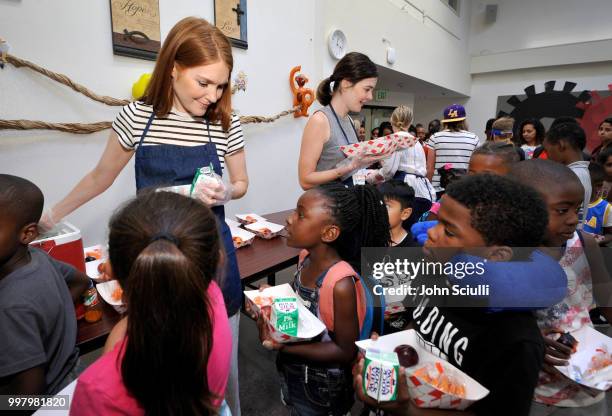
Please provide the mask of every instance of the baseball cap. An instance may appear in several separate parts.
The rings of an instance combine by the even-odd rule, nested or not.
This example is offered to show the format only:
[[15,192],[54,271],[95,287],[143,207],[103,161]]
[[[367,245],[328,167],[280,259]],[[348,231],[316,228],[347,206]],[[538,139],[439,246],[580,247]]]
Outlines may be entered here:
[[444,109],[442,122],[453,122],[465,120],[466,116],[465,108],[458,104],[452,104]]

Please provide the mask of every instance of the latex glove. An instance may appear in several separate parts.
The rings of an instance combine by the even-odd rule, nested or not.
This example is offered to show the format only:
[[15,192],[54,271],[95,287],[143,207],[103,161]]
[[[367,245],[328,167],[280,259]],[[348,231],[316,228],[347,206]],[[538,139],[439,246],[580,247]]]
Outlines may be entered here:
[[52,209],[46,208],[43,212],[42,216],[38,223],[38,230],[41,235],[50,231],[57,226],[57,225],[61,220],[61,218],[56,218],[56,217]]
[[191,197],[195,197],[203,202],[208,206],[219,206],[225,204],[232,199],[232,194],[233,188],[231,184],[226,184],[220,180],[215,181],[217,182],[209,181],[198,184]]
[[367,167],[378,161],[389,157],[392,153],[381,154],[377,155],[365,154],[361,149],[359,152],[353,155],[349,158],[346,158],[337,164],[336,168],[340,169],[342,173],[342,177],[356,170]]
[[374,184],[375,185],[384,182],[384,177],[380,174],[378,170],[367,169],[366,174],[366,182],[370,184]]

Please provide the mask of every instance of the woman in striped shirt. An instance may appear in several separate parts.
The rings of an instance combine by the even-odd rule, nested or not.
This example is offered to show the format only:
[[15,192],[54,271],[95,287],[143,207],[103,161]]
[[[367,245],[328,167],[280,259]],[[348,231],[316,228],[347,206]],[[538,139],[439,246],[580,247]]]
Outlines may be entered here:
[[443,115],[443,127],[442,131],[435,133],[430,139],[429,144],[431,149],[429,152],[430,156],[428,160],[428,177],[438,194],[444,189],[440,186],[440,176],[438,173],[438,169],[450,163],[454,168],[467,170],[472,153],[479,144],[480,140],[477,135],[466,130],[465,122],[466,114],[464,107],[458,104],[454,104],[444,109]]
[[135,176],[137,189],[168,187],[186,187],[192,183],[196,170],[205,167],[211,168],[220,178],[227,167],[230,183],[220,181],[204,185],[197,197],[212,209],[218,219],[220,235],[225,249],[225,272],[220,281],[233,336],[231,367],[226,396],[233,415],[239,415],[237,360],[238,320],[242,297],[240,277],[230,231],[224,220],[224,204],[230,200],[242,197],[247,192],[248,182],[241,126],[238,117],[231,114],[231,90],[229,83],[233,60],[230,42],[220,30],[201,18],[189,17],[178,22],[168,34],[160,51],[151,80],[142,99],[125,106],[112,124],[112,130],[105,150],[95,168],[83,178],[69,194],[46,214],[42,221],[43,226],[50,226],[109,188],[131,158],[135,155]]

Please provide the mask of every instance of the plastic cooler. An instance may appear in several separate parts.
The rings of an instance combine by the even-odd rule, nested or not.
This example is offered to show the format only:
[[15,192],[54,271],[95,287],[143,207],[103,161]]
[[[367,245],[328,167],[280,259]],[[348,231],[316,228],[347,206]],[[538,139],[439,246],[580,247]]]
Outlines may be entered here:
[[42,249],[55,259],[69,264],[73,266],[77,269],[85,273],[86,269],[84,259],[83,243],[80,230],[70,223],[62,222],[49,233],[41,235],[41,238],[31,243],[31,246]]

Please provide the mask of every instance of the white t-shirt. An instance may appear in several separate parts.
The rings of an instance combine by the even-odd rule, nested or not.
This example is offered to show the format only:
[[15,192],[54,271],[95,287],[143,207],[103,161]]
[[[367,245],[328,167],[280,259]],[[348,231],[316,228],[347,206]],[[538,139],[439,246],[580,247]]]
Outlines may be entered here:
[[[155,117],[142,145],[149,145],[166,144],[184,146],[198,146],[208,143],[209,139],[205,119],[201,117],[194,117],[188,114],[172,109],[166,117],[160,119]],[[152,106],[139,102],[133,102],[124,106],[112,124],[112,128],[118,135],[120,144],[126,149],[135,150],[140,140],[141,136],[152,113]],[[228,132],[223,131],[221,123],[210,123],[210,134],[222,167],[225,168],[224,157],[244,148],[244,141],[240,121],[238,115],[232,115],[232,121]]]
[[432,180],[432,184],[437,191],[443,190],[440,186],[440,176],[436,170],[448,163],[452,164],[452,167],[456,169],[468,169],[470,159],[473,152],[480,142],[480,140],[477,135],[471,132],[463,130],[455,132],[448,130],[443,130],[433,135],[430,139],[430,146],[435,152],[435,170]]

